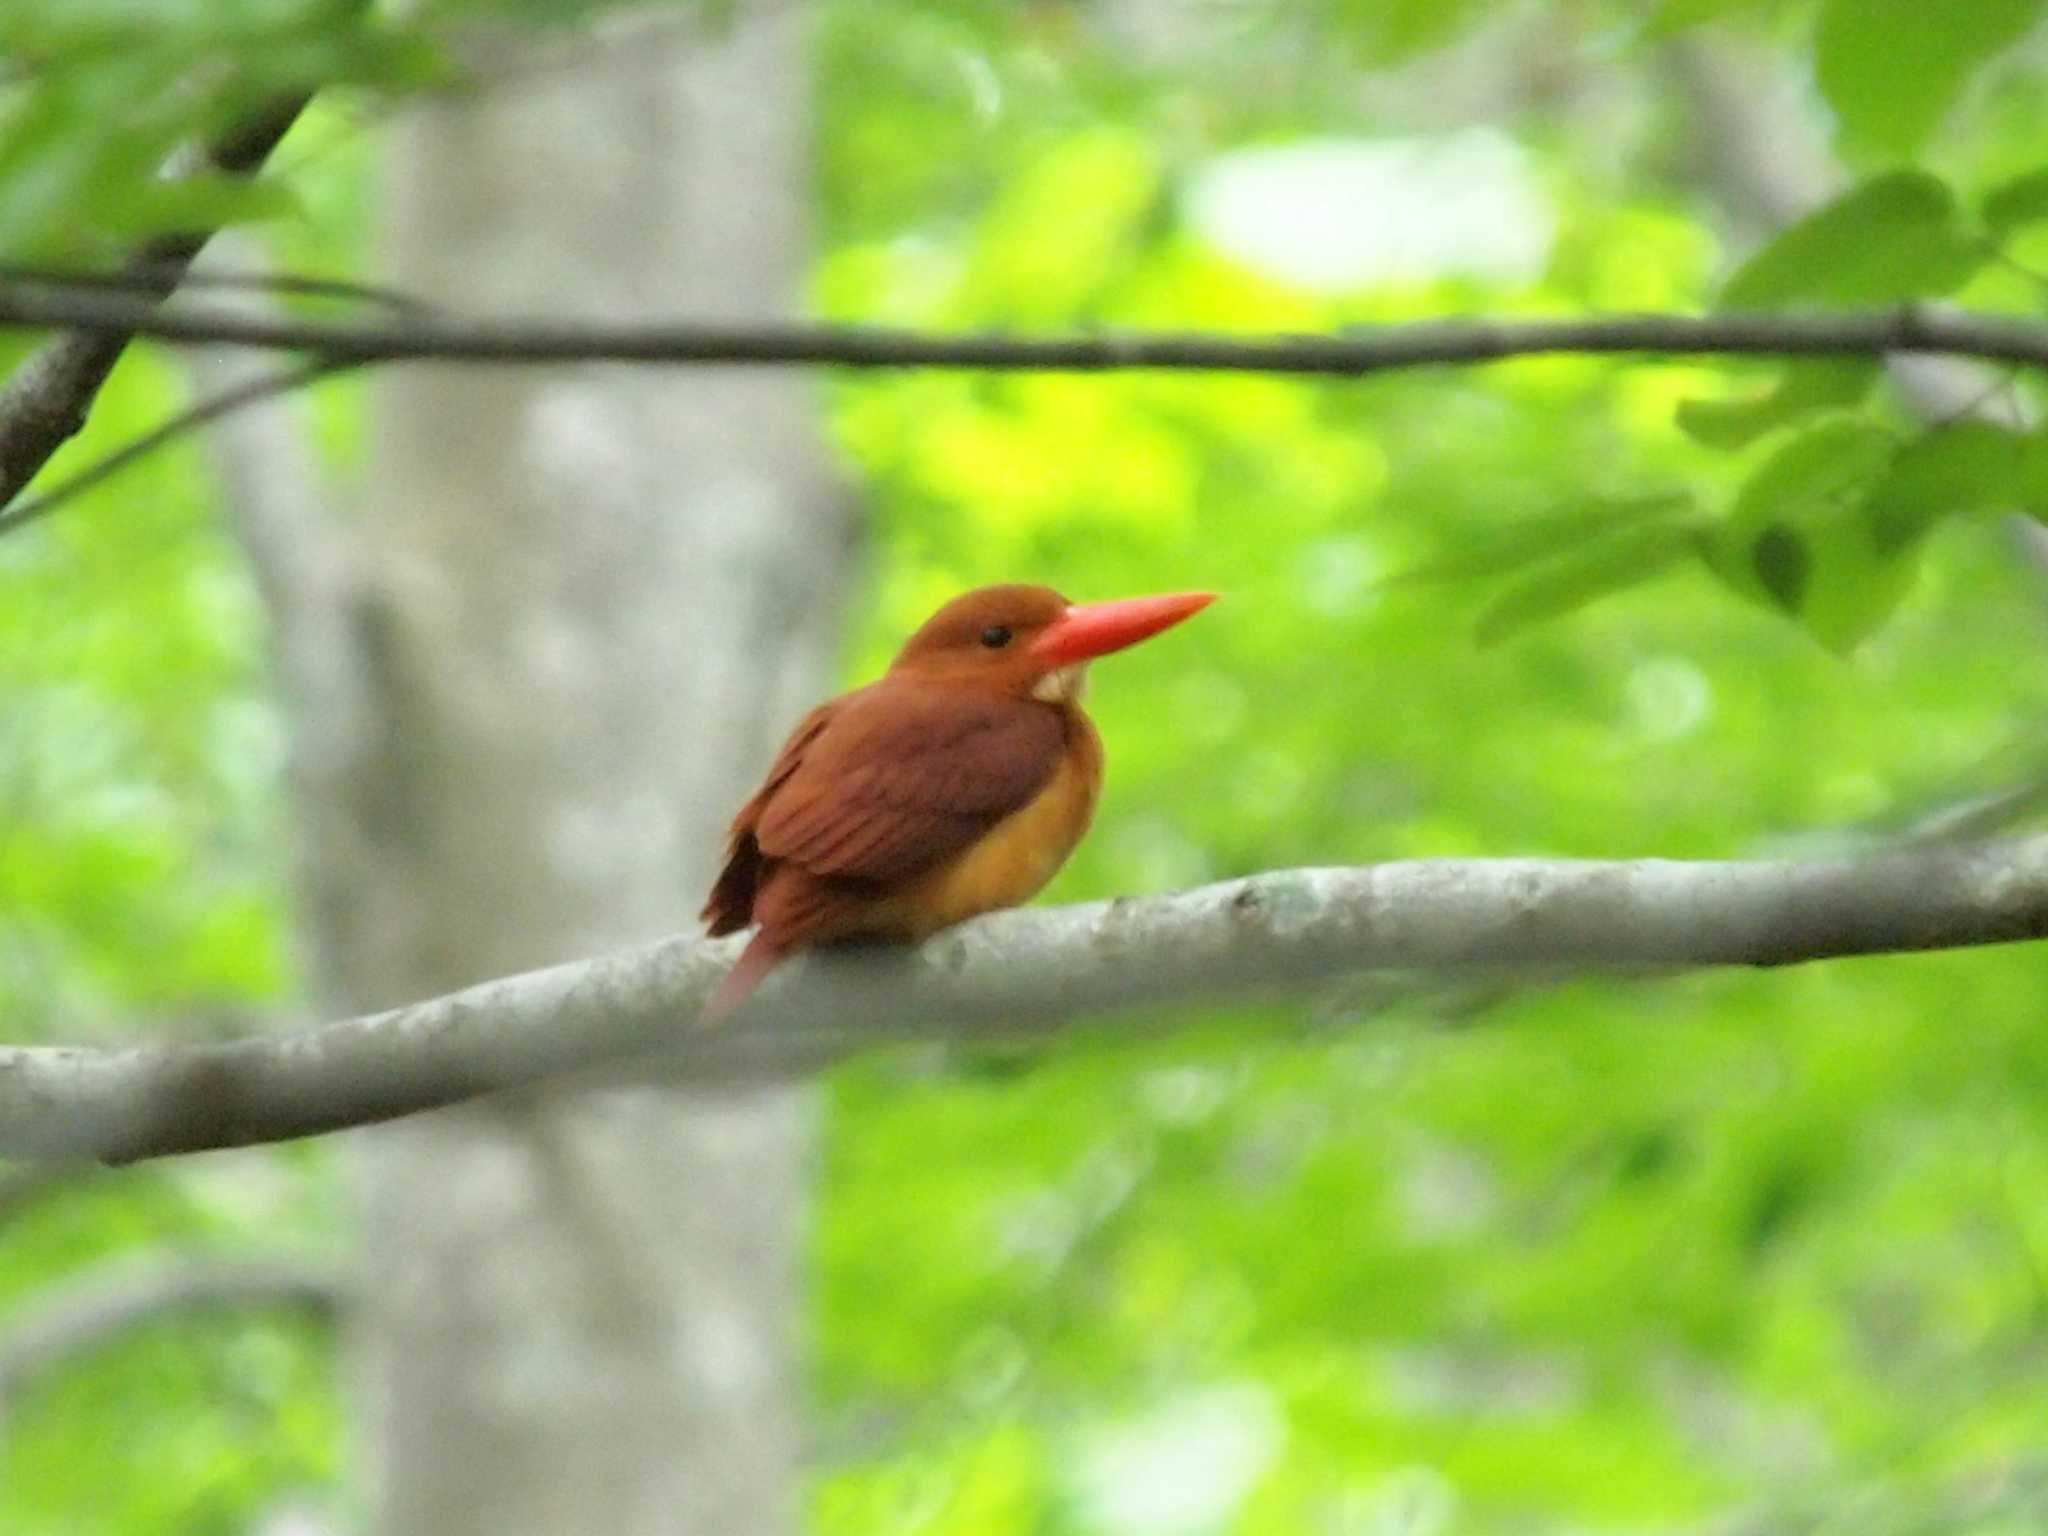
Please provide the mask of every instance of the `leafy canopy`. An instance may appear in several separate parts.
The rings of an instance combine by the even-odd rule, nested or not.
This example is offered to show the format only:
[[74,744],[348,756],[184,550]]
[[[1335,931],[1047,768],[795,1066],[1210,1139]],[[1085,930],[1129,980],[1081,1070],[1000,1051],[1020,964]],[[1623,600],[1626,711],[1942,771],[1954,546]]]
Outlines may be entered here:
[[[1219,1012],[1169,1041],[1013,1059],[871,1061],[835,1079],[813,1246],[816,1530],[1156,1531],[1130,1490],[1165,1483],[1202,1493],[1183,1530],[1665,1530],[1754,1515],[1787,1528],[2010,1531],[2039,1525],[2040,1279],[2048,1201],[2048,1080],[2034,955],[1988,953],[1631,983],[1548,979],[1489,990],[1382,977],[1349,996]],[[1271,866],[1454,854],[1722,856],[1858,840],[2043,779],[2039,583],[1986,514],[2048,508],[2048,445],[2007,419],[1923,421],[1877,364],[1620,363],[1564,358],[1334,385],[1262,378],[892,375],[832,383],[825,427],[872,513],[875,584],[847,669],[864,678],[934,600],[973,582],[1030,575],[1084,596],[1213,583],[1229,594],[1199,625],[1102,667],[1092,704],[1110,746],[1109,800],[1055,898],[1155,889]],[[1822,305],[1944,299],[2038,317],[2048,256],[2048,109],[2025,6],[1696,0],[1664,7],[1359,4],[1225,8],[1164,39],[1117,32],[1104,7],[850,0],[817,8],[817,309],[834,317],[939,326],[1165,325],[1286,332],[1438,314]],[[262,613],[223,528],[207,460],[183,448],[0,548],[0,1010],[18,1039],[207,1032],[289,1002],[282,728],[266,696]],[[367,14],[307,0],[0,6],[0,256],[87,263],[190,219],[254,220],[293,269],[369,275],[367,168],[384,108],[413,90],[464,88],[445,5]],[[287,1502],[351,1503],[332,1341],[314,1327],[228,1318],[113,1345],[6,1405],[0,1526],[33,1533],[238,1531]],[[1305,136],[1426,135],[1475,77],[1556,220],[1538,270],[1309,289],[1219,248],[1187,218],[1189,185],[1221,155]],[[323,1249],[347,1239],[346,1199],[328,1147],[146,1170],[50,1199],[8,1221],[0,1247],[0,1332],[92,1268],[167,1250]],[[1815,79],[1850,175],[1837,198],[1773,238],[1744,242],[1681,144],[1694,124],[1659,52],[1713,23]],[[170,147],[307,78],[338,82],[255,186],[156,181]],[[59,475],[175,407],[179,376],[147,351],[118,375]],[[331,474],[355,484],[362,392],[327,388],[315,403]],[[2036,381],[1987,379],[1987,398],[2033,408]]]

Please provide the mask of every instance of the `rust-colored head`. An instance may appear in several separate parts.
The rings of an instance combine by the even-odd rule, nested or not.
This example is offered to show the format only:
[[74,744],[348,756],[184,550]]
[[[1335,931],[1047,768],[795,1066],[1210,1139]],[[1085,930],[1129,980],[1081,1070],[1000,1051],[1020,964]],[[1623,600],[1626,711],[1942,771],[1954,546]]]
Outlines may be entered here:
[[1048,587],[1010,584],[978,588],[947,603],[909,639],[890,669],[968,680],[1047,702],[1064,703],[1078,699],[1086,662],[1139,642],[1193,615],[1214,600],[1215,594],[1203,592],[1169,594],[1076,605]]

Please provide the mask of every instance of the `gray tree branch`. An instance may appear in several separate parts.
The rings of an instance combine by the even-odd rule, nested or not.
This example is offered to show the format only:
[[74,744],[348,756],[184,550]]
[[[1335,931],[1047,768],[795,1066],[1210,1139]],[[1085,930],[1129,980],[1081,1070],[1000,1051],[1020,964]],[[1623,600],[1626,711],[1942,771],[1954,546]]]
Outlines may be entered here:
[[1252,372],[1350,377],[1418,366],[1471,364],[1552,353],[1771,356],[1949,354],[2048,368],[2048,324],[1939,306],[1690,315],[1628,314],[1562,319],[1470,319],[1352,327],[1337,335],[1268,336],[1130,331],[1042,337],[995,333],[944,335],[855,325],[723,323],[705,320],[585,321],[466,318],[443,310],[396,320],[321,320],[268,317],[197,305],[163,309],[114,290],[0,282],[0,328],[62,328],[305,353],[341,365],[419,361],[530,365],[593,362],[681,365],[813,365],[1089,372],[1138,369]]
[[1906,375],[1963,357],[2048,368],[2048,325],[1985,314],[1914,306],[1888,310],[1686,316],[1647,314],[1532,321],[1463,320],[1352,328],[1341,335],[1257,337],[1194,333],[1122,332],[1063,337],[1027,337],[995,333],[946,336],[855,326],[651,322],[616,324],[467,319],[419,314],[391,322],[315,322],[211,308],[161,312],[103,285],[0,284],[0,328],[78,327],[171,342],[297,352],[303,359],[209,397],[33,500],[0,510],[0,535],[34,521],[158,449],[239,410],[344,370],[369,364],[425,360],[524,365],[605,362],[650,365],[827,365],[862,369],[907,367],[1095,372],[1132,369],[1269,373],[1343,378],[1424,366],[1471,365],[1541,354],[1789,356],[1882,355]]
[[1949,948],[2048,937],[2048,837],[1997,845],[1929,848],[1850,859],[1710,863],[1453,860],[1279,871],[1166,896],[990,915],[917,947],[801,957],[772,977],[732,1028],[698,1034],[690,1022],[739,944],[677,937],[640,949],[491,981],[439,998],[293,1033],[216,1045],[0,1049],[0,1156],[121,1160],[338,1131],[569,1073],[639,1065],[704,1079],[801,1071],[860,1047],[904,1039],[1017,1040],[1057,1035],[1083,1015],[1249,993],[1296,991],[1364,971],[1409,968],[1467,975],[1560,965],[1625,968],[1783,964],[1882,952]]
[[195,1311],[285,1308],[329,1316],[342,1304],[345,1288],[341,1275],[329,1266],[282,1260],[195,1259],[162,1262],[146,1268],[100,1276],[66,1287],[55,1299],[17,1319],[0,1337],[0,1404],[4,1404],[36,1377],[168,1315]]

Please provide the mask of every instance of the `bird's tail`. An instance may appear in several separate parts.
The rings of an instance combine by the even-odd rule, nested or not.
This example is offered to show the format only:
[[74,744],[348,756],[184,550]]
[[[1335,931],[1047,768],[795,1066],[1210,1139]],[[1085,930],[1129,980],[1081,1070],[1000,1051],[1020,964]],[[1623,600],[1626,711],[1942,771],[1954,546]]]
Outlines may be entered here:
[[760,982],[785,956],[785,952],[772,941],[765,930],[757,930],[736,961],[694,1020],[696,1029],[709,1029],[720,1025],[739,1009]]

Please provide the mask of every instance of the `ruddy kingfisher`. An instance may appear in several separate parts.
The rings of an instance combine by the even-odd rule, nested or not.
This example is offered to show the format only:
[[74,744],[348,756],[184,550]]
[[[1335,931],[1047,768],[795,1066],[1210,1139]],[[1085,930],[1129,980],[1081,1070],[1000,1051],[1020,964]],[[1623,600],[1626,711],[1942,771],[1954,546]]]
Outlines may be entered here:
[[1075,605],[1046,586],[1000,585],[973,590],[945,604],[909,639],[882,679],[818,706],[798,725],[733,823],[726,859],[702,913],[715,937],[758,924],[758,930],[698,1018],[706,1026],[733,1013],[774,965],[802,948],[862,938],[915,942],[974,915],[1026,902],[1060,869],[1090,824],[1103,780],[1103,744],[1080,704],[1087,663],[1159,633],[1208,606],[1214,593],[1189,592]]

